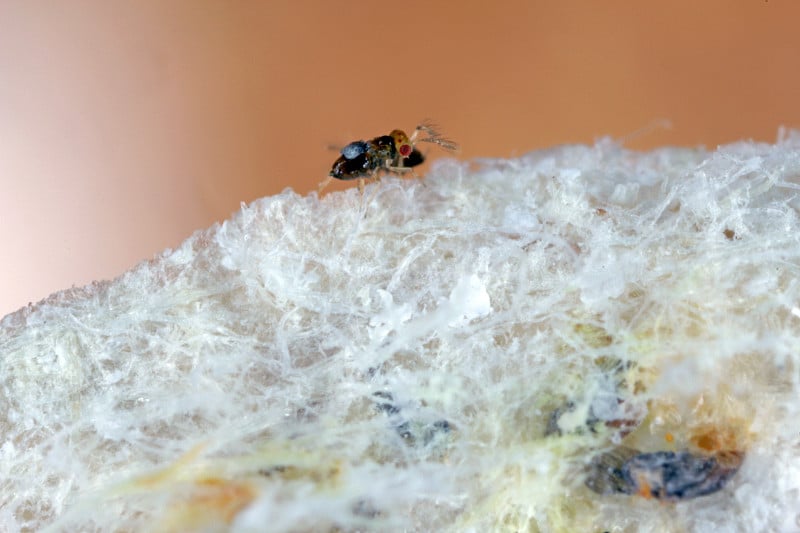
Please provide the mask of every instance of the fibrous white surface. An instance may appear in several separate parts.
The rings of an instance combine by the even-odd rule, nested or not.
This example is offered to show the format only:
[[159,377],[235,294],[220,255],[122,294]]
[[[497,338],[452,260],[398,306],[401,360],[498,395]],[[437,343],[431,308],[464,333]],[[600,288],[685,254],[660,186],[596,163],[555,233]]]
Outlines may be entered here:
[[[363,530],[478,531],[759,531],[800,529],[800,410],[798,380],[800,345],[800,136],[789,132],[774,145],[741,142],[711,151],[672,148],[637,154],[606,140],[594,146],[561,146],[513,160],[437,164],[424,181],[385,178],[368,206],[354,189],[320,198],[287,192],[243,206],[235,216],[114,280],[63,292],[4,318],[0,324],[0,529],[70,531],[232,530],[239,531]],[[592,461],[606,451],[725,453],[744,460],[735,475],[709,495],[659,500],[639,489],[594,490]]]

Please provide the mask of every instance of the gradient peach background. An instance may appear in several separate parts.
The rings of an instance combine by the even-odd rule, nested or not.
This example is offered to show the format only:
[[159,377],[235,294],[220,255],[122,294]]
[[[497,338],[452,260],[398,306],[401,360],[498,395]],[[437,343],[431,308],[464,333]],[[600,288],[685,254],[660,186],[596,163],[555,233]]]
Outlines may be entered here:
[[546,1],[405,1],[401,2],[271,1],[0,1],[0,243],[0,316],[59,289],[113,276],[237,210],[240,203],[289,188],[308,193],[325,176],[335,156],[325,146],[413,127],[422,117],[436,118],[448,135],[463,144],[460,157],[511,156],[553,144],[593,142],[598,136],[624,137],[660,119],[670,119],[672,129],[658,129],[625,143],[637,150],[667,144],[713,146],[745,138],[774,142],[779,126],[800,127],[800,3],[796,0]]

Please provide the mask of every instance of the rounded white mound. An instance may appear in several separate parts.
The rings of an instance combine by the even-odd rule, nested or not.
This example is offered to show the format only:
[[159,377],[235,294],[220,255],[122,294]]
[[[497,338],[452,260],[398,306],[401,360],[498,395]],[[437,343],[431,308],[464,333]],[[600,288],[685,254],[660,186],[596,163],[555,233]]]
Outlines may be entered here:
[[[482,531],[758,531],[800,529],[800,413],[797,360],[800,353],[800,135],[791,132],[774,145],[743,142],[712,151],[668,149],[636,154],[610,142],[539,151],[518,159],[439,164],[421,181],[388,178],[367,188],[363,201],[354,189],[320,198],[287,192],[246,205],[234,217],[112,281],[59,293],[4,318],[0,324],[0,530],[254,531],[355,530]],[[682,479],[680,490],[667,489],[651,465],[653,458],[691,457],[682,464],[705,465],[707,457],[735,463],[723,477],[701,472],[708,493]],[[598,463],[636,453],[636,476]]]

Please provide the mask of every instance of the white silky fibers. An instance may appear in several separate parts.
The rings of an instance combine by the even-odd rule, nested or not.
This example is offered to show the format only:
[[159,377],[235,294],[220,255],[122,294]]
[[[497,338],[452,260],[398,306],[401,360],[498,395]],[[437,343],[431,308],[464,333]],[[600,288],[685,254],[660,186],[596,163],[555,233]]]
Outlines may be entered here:
[[[439,163],[424,180],[385,178],[359,198],[356,188],[320,198],[287,192],[245,205],[235,216],[113,280],[61,292],[0,321],[0,531],[104,531],[755,531],[800,529],[800,217],[800,133],[784,131],[776,145],[741,142],[710,151],[666,148],[645,153],[631,152],[612,142],[554,148],[511,160]],[[636,483],[611,470],[591,470],[599,453],[687,452],[703,457],[735,457],[737,472],[703,496],[694,488],[666,494],[638,477]]]

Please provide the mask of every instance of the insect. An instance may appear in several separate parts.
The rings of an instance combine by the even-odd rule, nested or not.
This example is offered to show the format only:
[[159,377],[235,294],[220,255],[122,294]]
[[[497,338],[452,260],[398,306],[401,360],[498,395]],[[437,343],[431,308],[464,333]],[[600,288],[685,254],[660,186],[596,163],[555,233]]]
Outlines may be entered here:
[[378,391],[372,394],[376,402],[375,408],[389,417],[392,421],[392,425],[395,431],[408,446],[428,446],[432,444],[442,444],[454,428],[452,424],[443,418],[432,422],[426,422],[419,420],[409,420],[401,415],[401,407],[395,402],[395,398],[390,392]]
[[[318,189],[319,193],[329,184],[332,179],[349,180],[357,179],[359,191],[363,194],[366,179],[380,180],[380,172],[398,173],[413,172],[414,167],[424,162],[425,156],[416,148],[415,143],[424,142],[436,144],[449,151],[455,151],[458,147],[456,143],[443,137],[431,123],[425,122],[417,126],[410,137],[400,129],[393,130],[390,134],[376,137],[368,141],[360,140],[352,142],[341,149],[340,156],[333,164],[328,177],[320,183]],[[419,138],[421,133],[426,136]]]
[[743,451],[722,451],[712,455],[696,454],[686,451],[662,451],[643,453],[631,448],[621,446],[613,450],[601,454],[593,459],[587,469],[588,474],[585,483],[590,489],[599,494],[636,494],[643,497],[670,500],[684,500],[707,495],[721,490],[737,472],[744,458]]

